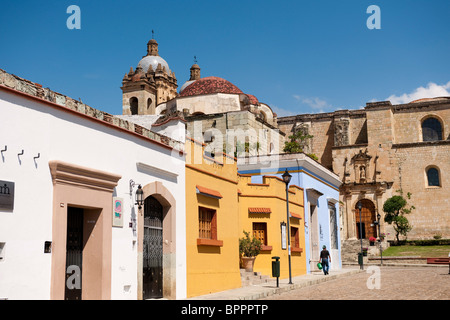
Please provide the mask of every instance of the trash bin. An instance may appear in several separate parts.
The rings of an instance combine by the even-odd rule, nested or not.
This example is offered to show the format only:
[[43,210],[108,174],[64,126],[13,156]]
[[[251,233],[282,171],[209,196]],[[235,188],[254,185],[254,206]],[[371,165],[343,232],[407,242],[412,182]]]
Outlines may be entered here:
[[279,262],[280,257],[276,256],[275,256],[271,258],[276,260],[274,261],[272,261],[272,277],[276,277],[276,278],[280,277],[280,260]]
[[359,265],[363,265],[363,254],[362,253],[358,253],[358,263]]
[[276,283],[277,285],[277,289],[279,286],[280,268],[280,260],[279,262],[280,257],[276,256],[275,256],[271,258],[276,260],[274,261],[272,261],[272,277],[276,277],[277,279]]

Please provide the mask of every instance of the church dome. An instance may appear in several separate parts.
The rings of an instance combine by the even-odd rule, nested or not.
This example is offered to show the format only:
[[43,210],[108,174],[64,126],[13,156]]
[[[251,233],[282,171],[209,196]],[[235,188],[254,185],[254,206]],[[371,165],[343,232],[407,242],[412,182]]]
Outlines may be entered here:
[[196,81],[197,80],[191,80],[187,81],[182,85],[180,89],[180,93],[187,87]]
[[154,71],[155,71],[158,66],[158,64],[161,64],[161,67],[165,67],[166,72],[169,72],[169,66],[167,62],[161,57],[159,56],[155,56],[149,55],[145,57],[139,62],[138,67],[142,68],[145,73],[148,69],[150,65],[151,65]]
[[190,96],[210,94],[218,93],[239,94],[244,94],[241,90],[230,82],[222,78],[216,77],[205,77],[207,78],[202,78],[194,82],[189,84],[185,87],[181,89],[180,93],[180,97],[185,97]]

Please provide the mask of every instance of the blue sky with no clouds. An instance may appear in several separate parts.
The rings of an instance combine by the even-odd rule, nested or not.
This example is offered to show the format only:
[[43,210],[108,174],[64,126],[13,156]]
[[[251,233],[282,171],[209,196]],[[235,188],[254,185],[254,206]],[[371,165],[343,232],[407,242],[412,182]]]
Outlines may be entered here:
[[[189,77],[189,69],[196,55],[203,76],[217,76],[229,80],[246,93],[256,95],[260,101],[269,104],[279,116],[360,108],[370,101],[390,100],[394,103],[404,103],[425,96],[450,96],[450,0],[421,1],[403,0],[389,1],[383,0],[309,1],[191,0],[67,1],[63,0],[41,1],[2,0],[0,14],[0,68],[83,102],[95,108],[114,114],[121,114],[121,80],[131,67],[135,68],[146,51],[146,45],[154,30],[160,53],[177,76],[179,88]],[[70,16],[66,11],[71,4],[81,8],[81,30],[69,30],[65,23]],[[381,29],[367,29],[366,21],[372,15],[365,12],[371,4],[380,7]]]

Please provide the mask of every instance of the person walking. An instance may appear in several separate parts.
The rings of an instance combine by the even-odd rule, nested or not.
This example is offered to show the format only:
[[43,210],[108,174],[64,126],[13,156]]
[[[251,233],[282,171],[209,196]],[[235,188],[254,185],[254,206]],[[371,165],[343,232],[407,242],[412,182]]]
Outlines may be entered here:
[[331,263],[331,257],[329,251],[327,250],[325,245],[323,245],[323,249],[320,254],[320,261],[322,265],[323,269],[324,275],[327,275],[329,272],[329,263]]

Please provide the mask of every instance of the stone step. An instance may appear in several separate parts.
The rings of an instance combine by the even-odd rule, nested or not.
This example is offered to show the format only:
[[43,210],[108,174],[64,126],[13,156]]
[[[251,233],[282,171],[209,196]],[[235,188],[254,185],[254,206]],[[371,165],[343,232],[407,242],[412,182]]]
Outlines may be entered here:
[[266,275],[263,275],[259,272],[253,272],[245,271],[244,269],[240,269],[241,279],[242,286],[249,286],[268,282],[270,280],[270,276]]

